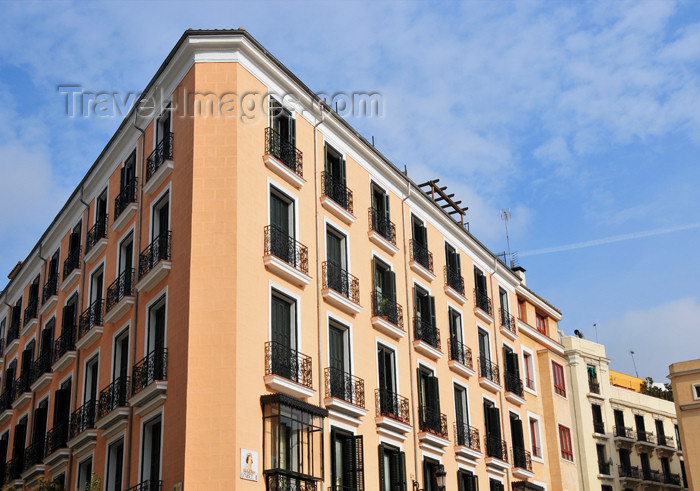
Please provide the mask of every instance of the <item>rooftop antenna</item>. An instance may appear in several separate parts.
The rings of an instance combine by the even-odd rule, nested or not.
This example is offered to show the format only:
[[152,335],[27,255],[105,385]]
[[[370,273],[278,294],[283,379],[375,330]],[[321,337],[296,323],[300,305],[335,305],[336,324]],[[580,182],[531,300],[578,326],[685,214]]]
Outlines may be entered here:
[[597,323],[594,323],[593,326],[595,330],[596,339],[596,343],[598,343],[598,336],[597,327]]
[[372,136],[372,145],[374,148],[375,144],[375,139],[373,134]]
[[510,209],[504,209],[500,211],[500,218],[504,221],[506,233],[507,243],[507,247],[509,262],[512,257],[509,239],[508,225],[508,221],[509,221],[512,215]]
[[639,378],[637,370],[636,363],[634,357],[635,352],[632,350],[630,350],[630,352],[632,359],[635,370],[635,374],[637,378]]

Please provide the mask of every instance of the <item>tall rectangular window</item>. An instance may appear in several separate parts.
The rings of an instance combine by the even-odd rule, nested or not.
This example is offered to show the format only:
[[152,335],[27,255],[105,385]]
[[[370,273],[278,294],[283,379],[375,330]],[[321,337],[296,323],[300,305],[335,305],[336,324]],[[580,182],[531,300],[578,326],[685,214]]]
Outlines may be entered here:
[[556,393],[562,397],[566,397],[566,391],[564,371],[563,366],[553,361],[552,364],[553,378],[554,388]]
[[360,490],[364,490],[364,468],[363,445],[363,437],[354,435],[348,432],[335,428],[331,428],[331,477],[332,489],[345,490],[345,489]]
[[540,439],[540,430],[539,421],[534,418],[529,418],[529,424],[531,443],[531,448],[532,456],[540,458],[542,457],[542,451]]
[[121,439],[110,445],[107,452],[107,475],[105,481],[105,491],[122,491],[123,473],[124,440]]
[[78,466],[78,473],[76,485],[79,491],[83,491],[89,489],[92,472],[92,459],[91,457],[81,462]]
[[[162,424],[159,415],[146,423],[143,427],[142,438],[142,443],[141,482],[147,482],[156,483],[160,481],[161,463],[161,446]],[[157,485],[154,489],[160,489]]]
[[405,454],[397,448],[386,444],[379,444],[380,491],[406,491],[407,487],[406,474]]
[[518,318],[521,320],[526,321],[525,316],[526,308],[525,303],[526,302],[522,300],[518,300]]
[[561,457],[566,460],[573,461],[573,450],[570,430],[567,426],[559,425],[559,436],[561,451]]
[[523,355],[525,374],[525,385],[528,389],[532,390],[536,390],[535,379],[535,373],[533,357],[531,353],[524,352]]
[[547,330],[546,319],[542,314],[536,313],[536,329],[541,332],[545,334],[547,334]]

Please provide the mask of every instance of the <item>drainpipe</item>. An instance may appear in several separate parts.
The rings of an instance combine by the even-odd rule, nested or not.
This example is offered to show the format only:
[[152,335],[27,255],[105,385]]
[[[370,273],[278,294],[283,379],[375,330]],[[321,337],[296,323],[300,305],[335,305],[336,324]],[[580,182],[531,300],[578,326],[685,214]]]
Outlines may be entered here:
[[[322,270],[320,258],[321,254],[320,221],[319,204],[320,194],[319,196],[317,149],[317,129],[324,121],[324,110],[323,103],[320,103],[320,111],[321,113],[319,121],[313,126],[314,142],[314,170],[315,202],[316,231],[315,229],[317,247],[316,252],[316,260],[317,278],[321,281]],[[322,337],[321,316],[321,305],[322,301],[320,284],[317,290],[317,314],[318,336],[318,361],[319,387],[318,406],[322,407],[323,391],[323,382],[322,351],[321,341]]]
[[[573,397],[578,397],[579,391],[574,392],[572,389],[571,399],[569,399],[569,405],[573,413],[573,424],[571,425],[574,430],[574,434],[572,438],[576,441],[576,443],[579,459],[586,455],[583,446],[583,442],[581,438],[578,438],[577,431],[579,428],[578,421],[579,421],[578,417],[577,404],[573,401]],[[578,386],[578,381],[575,377],[574,369],[569,356],[565,353],[565,360],[569,374],[569,380],[573,390],[575,382]],[[588,483],[584,478],[584,474],[580,472],[578,473],[580,488],[583,491],[588,491]]]
[[414,384],[415,383],[414,374],[414,365],[412,343],[412,331],[411,326],[412,318],[409,313],[409,296],[410,288],[408,272],[410,269],[408,251],[406,227],[405,205],[411,194],[411,185],[409,181],[407,184],[407,192],[406,196],[402,201],[402,228],[403,234],[404,272],[406,296],[406,317],[405,321],[407,326],[409,347],[408,351],[409,357],[409,373],[411,402],[412,420],[414,424],[412,433],[414,442],[414,459],[415,481],[417,482],[420,474],[418,454],[418,438],[416,429],[416,411],[415,404],[416,400]]
[[[493,259],[493,270],[489,287],[493,304],[493,339],[496,340],[498,329],[497,324],[498,320],[495,311],[495,300],[496,298],[494,293],[493,278],[498,268],[498,263],[495,257]],[[505,425],[506,419],[510,420],[510,413],[508,410],[507,414],[502,414],[501,423],[502,440],[507,441],[506,436]],[[494,350],[495,354],[495,362],[498,367],[499,365],[499,353],[502,348],[502,344],[501,347],[496,346]],[[499,391],[500,408],[505,409],[506,407],[504,400],[503,391]],[[510,489],[510,476],[507,472],[505,477],[507,484],[505,489]],[[505,378],[506,374],[504,369],[503,378],[503,382],[505,385]]]

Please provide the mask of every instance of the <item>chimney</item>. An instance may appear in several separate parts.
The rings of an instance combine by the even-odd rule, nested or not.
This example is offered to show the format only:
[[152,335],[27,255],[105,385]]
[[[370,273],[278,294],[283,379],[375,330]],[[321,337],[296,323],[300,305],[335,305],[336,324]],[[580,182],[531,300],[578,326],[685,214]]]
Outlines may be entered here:
[[513,268],[512,269],[520,279],[521,283],[526,286],[526,274],[525,276],[526,269],[521,266],[517,266]]

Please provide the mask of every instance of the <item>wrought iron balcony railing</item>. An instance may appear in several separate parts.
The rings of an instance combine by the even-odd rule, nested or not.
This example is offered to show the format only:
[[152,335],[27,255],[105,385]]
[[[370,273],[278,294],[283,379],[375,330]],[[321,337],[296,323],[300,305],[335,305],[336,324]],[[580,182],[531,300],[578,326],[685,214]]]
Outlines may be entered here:
[[522,447],[518,447],[514,446],[511,450],[513,461],[513,467],[520,468],[532,472],[532,466],[531,453]]
[[611,475],[612,469],[612,463],[610,462],[598,462],[598,464],[599,474],[608,476]]
[[25,393],[31,393],[31,370],[21,374],[16,380],[13,385],[13,395],[12,402],[16,401],[21,396]]
[[376,414],[378,417],[385,416],[395,419],[409,425],[409,403],[408,399],[386,389],[376,389],[375,392],[376,406],[377,410]]
[[116,279],[109,286],[106,293],[105,312],[109,313],[123,298],[134,295],[134,276],[135,270],[131,268],[122,271]]
[[446,415],[431,407],[423,405],[420,405],[419,410],[419,425],[420,431],[426,431],[446,439],[448,438],[448,428]]
[[301,151],[297,149],[293,143],[285,138],[278,132],[269,126],[265,131],[265,153],[273,156],[279,160],[287,167],[300,177],[303,177],[303,155]]
[[146,181],[147,183],[158,170],[164,162],[173,159],[173,133],[170,132],[165,135],[147,159],[146,164]]
[[58,289],[58,274],[54,274],[48,277],[42,291],[42,306],[50,298],[55,295],[57,295]]
[[454,427],[455,435],[456,445],[461,446],[466,446],[477,451],[481,451],[479,433],[478,429],[472,427],[465,423],[455,423]]
[[674,439],[675,438],[663,435],[657,435],[657,443],[658,445],[670,448],[675,448]]
[[125,407],[129,405],[128,401],[130,385],[130,378],[127,376],[123,376],[114,380],[113,382],[100,392],[99,396],[97,412],[97,419],[102,418],[118,407]]
[[433,256],[426,246],[425,246],[413,239],[410,239],[410,255],[411,259],[415,261],[426,269],[431,273],[434,271],[433,266]]
[[636,439],[635,432],[631,427],[617,426],[617,425],[613,427],[615,437],[631,439]]
[[312,389],[312,358],[280,343],[274,342],[265,342],[265,375],[278,375]]
[[474,297],[475,306],[486,313],[490,316],[493,312],[492,303],[491,299],[488,297],[488,293],[484,291],[479,290],[475,288],[473,291]]
[[30,299],[24,311],[23,327],[27,325],[30,321],[37,318],[38,302],[38,298]]
[[359,280],[348,272],[333,262],[327,261],[322,263],[323,284],[323,288],[330,288],[351,300],[355,303],[359,304]]
[[138,484],[127,489],[127,491],[162,491],[163,484],[162,480],[157,480],[146,480],[139,483]]
[[152,383],[159,380],[167,380],[167,371],[168,353],[167,348],[160,348],[152,351],[132,367],[132,395],[135,395],[147,387]]
[[73,413],[70,418],[69,435],[69,439],[72,439],[76,437],[86,430],[95,428],[96,415],[97,409],[97,400],[90,400],[74,412]]
[[143,278],[162,260],[170,260],[171,248],[171,232],[169,231],[161,234],[153,239],[153,240],[139,255],[139,279]]
[[457,291],[460,295],[464,296],[465,292],[464,280],[462,275],[460,271],[454,268],[450,268],[449,266],[444,266],[444,270],[445,284],[450,287]]
[[450,355],[450,359],[458,362],[470,369],[473,369],[473,362],[471,349],[458,339],[456,337],[448,338],[448,350]]
[[45,456],[48,456],[60,449],[66,447],[68,439],[69,422],[65,421],[54,426],[52,429],[47,432],[45,450]]
[[70,351],[75,351],[75,336],[76,330],[75,326],[65,326],[62,334],[58,337],[54,343],[53,358],[54,363],[60,359],[64,355]]
[[45,445],[45,436],[39,434],[36,441],[28,446],[24,449],[23,472],[36,465],[42,463],[44,457]]
[[53,342],[50,347],[45,351],[41,352],[35,361],[33,362],[31,372],[31,382],[32,384],[36,381],[43,375],[52,371],[53,354],[52,352],[53,346]]
[[370,229],[375,231],[392,244],[396,246],[396,228],[394,223],[387,218],[383,216],[375,209],[370,207],[368,212],[369,218]]
[[9,484],[13,481],[20,480],[23,469],[24,453],[20,452],[18,455],[14,456],[11,460],[6,463],[5,470],[5,479],[4,484]]
[[305,475],[293,472],[277,469],[273,471],[266,471],[265,475],[266,487],[267,491],[317,491],[317,480],[310,476]]
[[10,386],[6,388],[6,389],[0,396],[0,411],[4,411],[12,408],[13,396],[14,390],[10,382]]
[[507,392],[510,392],[520,397],[523,397],[523,383],[521,378],[515,374],[506,372],[504,378],[505,388]]
[[327,172],[322,172],[321,176],[322,190],[321,194],[330,198],[352,215],[353,211],[353,194],[351,190],[346,187],[347,186],[340,181],[335,179],[332,175]]
[[403,318],[402,307],[392,299],[383,295],[381,291],[374,290],[372,293],[372,315],[375,316],[385,317],[387,321],[393,324],[402,330],[403,330]]
[[517,336],[517,325],[514,316],[509,313],[509,311],[499,307],[500,324],[504,328],[508,331]]
[[638,442],[656,443],[655,442],[656,440],[653,433],[649,431],[640,430],[636,430],[636,438]]
[[351,374],[337,368],[329,367],[325,369],[325,387],[327,397],[334,397],[348,402],[362,408],[365,408],[365,393],[364,380]]
[[594,432],[600,434],[605,434],[605,427],[603,422],[601,421],[595,421],[593,422]]
[[78,339],[80,339],[96,326],[99,326],[103,324],[102,318],[103,306],[103,300],[100,299],[93,302],[79,317],[78,332]]
[[414,333],[416,339],[422,341],[439,350],[441,349],[441,342],[439,329],[430,322],[419,317],[414,317]]
[[487,434],[484,438],[486,450],[487,457],[493,457],[508,463],[508,458],[507,445],[506,441],[502,440],[496,435],[491,435]]
[[308,274],[308,248],[288,235],[284,230],[274,225],[269,225],[264,228],[264,255],[272,255],[284,261],[305,274]]
[[478,358],[479,368],[479,375],[499,385],[500,385],[500,374],[499,367],[494,363],[490,360],[486,358]]
[[665,473],[667,474],[663,474],[663,483],[668,484],[676,486],[681,486],[681,478],[680,474],[674,473]]
[[63,281],[76,269],[80,268],[81,256],[81,248],[79,245],[75,250],[69,251],[68,255],[64,261],[63,270]]
[[641,479],[641,475],[639,467],[635,466],[627,466],[619,465],[618,468],[619,478],[636,479]]
[[133,177],[126,183],[124,185],[114,200],[114,220],[116,220],[131,203],[136,203],[137,197],[138,182],[137,177]]
[[588,382],[589,384],[589,392],[597,394],[600,394],[600,384],[596,381],[591,379],[590,378]]
[[646,469],[642,469],[642,477],[644,481],[647,481],[661,483],[663,482],[663,477],[660,471],[658,470]]
[[86,254],[96,245],[98,241],[107,237],[108,221],[108,215],[105,214],[104,216],[98,218],[96,222],[93,226],[88,232],[86,236],[85,253]]

